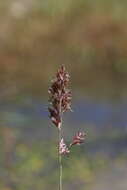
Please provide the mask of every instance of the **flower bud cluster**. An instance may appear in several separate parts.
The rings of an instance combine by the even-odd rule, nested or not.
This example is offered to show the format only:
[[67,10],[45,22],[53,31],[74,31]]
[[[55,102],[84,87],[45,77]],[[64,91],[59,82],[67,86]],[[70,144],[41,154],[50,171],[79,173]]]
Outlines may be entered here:
[[70,147],[73,145],[79,145],[83,143],[84,143],[85,138],[86,134],[87,133],[82,132],[78,131],[80,132],[77,132],[75,136],[74,135],[71,145],[70,143]]
[[59,128],[59,130],[61,125],[62,119],[62,117],[61,119],[63,113],[68,110],[71,110],[71,97],[72,99],[71,91],[68,89],[67,88],[69,81],[70,76],[69,75],[66,71],[64,66],[62,66],[58,71],[56,75],[56,78],[52,80],[52,82],[51,86],[48,91],[50,96],[49,103],[50,101],[50,107],[48,108],[49,110],[51,120],[55,126]]
[[[79,145],[83,143],[84,143],[85,138],[86,134],[83,132],[77,132],[79,133],[75,133],[77,134],[73,137],[72,142],[69,146],[70,149],[72,145]],[[59,154],[63,154],[64,155],[70,153],[70,151],[67,146],[64,142],[64,141],[63,137],[59,143]]]
[[70,151],[67,147],[67,145],[65,143],[63,137],[59,143],[59,154],[64,154],[64,155],[69,153]]
[[[49,88],[48,92],[50,97],[49,99],[50,105],[48,108],[50,114],[49,118],[50,117],[52,122],[58,129],[61,134],[62,118],[62,114],[68,110],[71,110],[71,102],[72,96],[71,92],[68,88],[68,85],[70,77],[64,66],[61,66],[61,67],[56,74],[56,76],[52,81],[51,87]],[[61,137],[59,141],[59,154],[64,155],[68,154],[70,152],[69,147],[70,149],[72,145],[79,145],[83,143],[85,139],[86,134],[81,132],[79,132],[73,137],[72,142],[68,148],[64,141],[65,140]]]

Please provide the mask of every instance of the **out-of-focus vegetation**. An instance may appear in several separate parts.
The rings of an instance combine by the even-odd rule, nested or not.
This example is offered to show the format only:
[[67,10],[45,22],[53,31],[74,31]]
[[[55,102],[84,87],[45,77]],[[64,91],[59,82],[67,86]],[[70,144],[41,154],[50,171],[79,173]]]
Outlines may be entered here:
[[[0,190],[42,190],[57,189],[58,183],[57,142],[55,129],[46,120],[47,116],[42,107],[46,110],[47,106],[47,91],[49,83],[59,65],[64,64],[71,75],[71,85],[73,92],[74,102],[77,97],[84,108],[88,99],[88,119],[93,121],[87,124],[83,119],[87,113],[82,106],[77,112],[79,104],[77,102],[72,119],[65,121],[65,132],[69,141],[76,128],[81,128],[88,133],[85,145],[72,150],[71,154],[63,160],[64,164],[63,179],[65,190],[89,190],[92,188],[99,190],[112,189],[112,190],[125,190],[127,185],[123,183],[121,172],[126,169],[127,152],[126,147],[127,141],[125,121],[126,115],[126,106],[127,90],[126,86],[127,74],[127,2],[123,0],[48,0],[1,0],[0,3],[0,156]],[[106,181],[102,186],[94,186],[100,182],[97,178],[103,173],[104,177],[106,172],[108,176],[111,176],[110,181],[113,185],[112,175],[115,175],[115,184],[123,184],[119,187],[112,188],[105,185]],[[105,104],[100,105],[97,100],[105,100]],[[102,122],[102,126],[98,126],[98,120]],[[91,106],[92,102],[96,104],[95,108]],[[117,126],[112,125],[114,120]],[[103,116],[107,115],[107,121]],[[67,114],[65,117],[70,118]],[[120,113],[119,108],[122,110]]]
[[[58,188],[58,173],[57,149],[56,145],[57,141],[44,142],[42,141],[34,142],[28,141],[24,143],[16,140],[16,132],[14,129],[13,131],[7,128],[2,129],[5,137],[1,139],[0,148],[0,155],[5,155],[0,158],[1,177],[0,175],[0,186],[2,190],[7,189],[18,189],[22,190],[31,189],[35,189],[39,190],[42,189],[47,190],[51,188],[56,189]],[[63,158],[63,163],[64,167],[63,172],[63,177],[64,189],[68,190],[73,189],[77,189],[81,190],[88,189],[95,183],[96,177],[101,171],[106,170],[106,171],[112,166],[116,164],[119,165],[126,163],[127,155],[121,146],[121,152],[116,152],[115,147],[120,139],[116,138],[113,140],[105,136],[105,140],[100,139],[93,141],[88,140],[84,146],[78,146],[72,150],[70,155]],[[107,148],[112,144],[110,152]],[[108,147],[106,141],[108,141],[109,144]]]
[[109,1],[95,0],[94,2],[91,0],[53,0],[40,0],[32,1],[34,0],[18,1],[14,0],[10,1],[6,0],[0,3],[1,16],[0,17],[0,41],[1,39],[0,48],[0,81],[1,97],[9,96],[8,94],[13,96],[22,93],[35,95],[39,96],[46,95],[47,87],[49,80],[60,64],[66,64],[72,75],[73,88],[83,92],[87,95],[93,95],[97,97],[104,97],[114,99],[125,98],[127,93],[126,89],[127,71],[127,26],[127,16],[126,11],[127,5],[126,1],[113,0]]

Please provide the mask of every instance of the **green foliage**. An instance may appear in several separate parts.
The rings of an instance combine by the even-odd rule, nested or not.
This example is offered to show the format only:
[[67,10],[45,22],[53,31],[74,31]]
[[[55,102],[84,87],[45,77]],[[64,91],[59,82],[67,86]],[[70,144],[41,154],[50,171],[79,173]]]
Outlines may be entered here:
[[[23,190],[35,190],[33,189],[39,190],[43,189],[45,190],[54,189],[58,189],[58,180],[59,176],[57,154],[58,154],[56,144],[56,142],[38,142],[30,143],[17,142],[16,144],[10,152],[10,156],[14,159],[11,159],[9,165],[7,165],[5,157],[4,147],[1,138],[0,149],[0,153],[3,157],[0,157],[0,166],[1,170],[0,175],[1,173],[0,182],[0,188],[4,190],[11,189],[11,186],[7,186],[6,183],[12,184],[16,189]],[[72,146],[71,153],[67,156],[63,157],[63,184],[65,189],[73,189],[73,187],[77,188],[80,190],[89,189],[89,186],[94,183],[96,179],[96,175],[102,171],[108,168],[111,162],[105,155],[98,152],[91,155],[89,152],[89,147],[93,144],[98,143],[102,143],[103,139],[97,140],[87,142],[84,146],[76,146],[74,149]],[[127,157],[125,153],[117,156],[115,160],[114,159],[114,164],[119,165],[123,164]],[[117,139],[119,140],[119,136],[113,136],[113,141],[111,137],[106,140],[111,143]]]

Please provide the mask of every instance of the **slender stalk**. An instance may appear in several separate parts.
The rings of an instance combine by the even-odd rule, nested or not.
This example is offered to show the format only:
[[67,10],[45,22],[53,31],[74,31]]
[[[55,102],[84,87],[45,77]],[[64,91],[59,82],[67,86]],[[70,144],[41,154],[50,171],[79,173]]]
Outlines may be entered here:
[[[58,152],[59,166],[59,190],[62,190],[62,156],[59,152],[59,146],[58,148]],[[59,138],[59,142],[61,142],[62,134],[62,111],[61,106],[62,102],[62,98],[60,99],[59,108],[59,112],[61,120],[58,132],[59,134],[58,133]]]
[[[62,190],[62,157],[60,153],[59,155],[59,146],[58,149],[58,153],[59,167],[59,190]],[[59,143],[61,140],[62,136],[61,129],[59,131]]]

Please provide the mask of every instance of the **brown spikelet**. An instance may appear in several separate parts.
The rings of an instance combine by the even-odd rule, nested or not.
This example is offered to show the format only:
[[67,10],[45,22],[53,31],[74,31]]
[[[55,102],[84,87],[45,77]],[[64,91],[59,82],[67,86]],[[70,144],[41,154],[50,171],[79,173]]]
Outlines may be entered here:
[[64,66],[61,66],[61,67],[56,74],[55,78],[52,81],[51,86],[48,91],[50,97],[49,99],[50,105],[48,109],[49,111],[51,120],[54,125],[59,128],[62,118],[61,118],[63,113],[68,110],[71,110],[71,102],[72,96],[71,91],[67,88],[68,86],[69,81],[70,77],[68,73],[66,71]]

